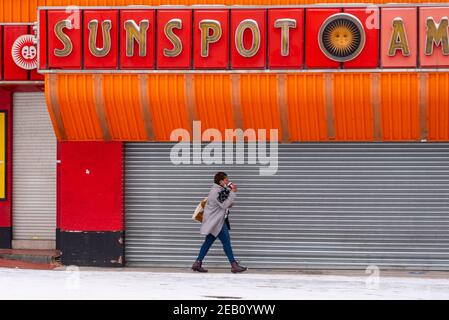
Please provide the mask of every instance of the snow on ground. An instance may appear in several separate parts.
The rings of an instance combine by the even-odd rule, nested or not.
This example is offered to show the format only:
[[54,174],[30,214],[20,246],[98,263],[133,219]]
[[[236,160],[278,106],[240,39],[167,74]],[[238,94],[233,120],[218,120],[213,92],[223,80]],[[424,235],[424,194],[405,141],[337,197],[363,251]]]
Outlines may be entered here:
[[363,277],[324,275],[275,274],[252,274],[210,273],[206,274],[192,273],[137,272],[131,271],[78,271],[72,268],[55,271],[8,269],[0,269],[0,299],[162,299],[166,300],[175,299],[187,300],[210,299],[314,299],[449,299],[449,279],[422,278],[381,276],[378,280],[369,276]]

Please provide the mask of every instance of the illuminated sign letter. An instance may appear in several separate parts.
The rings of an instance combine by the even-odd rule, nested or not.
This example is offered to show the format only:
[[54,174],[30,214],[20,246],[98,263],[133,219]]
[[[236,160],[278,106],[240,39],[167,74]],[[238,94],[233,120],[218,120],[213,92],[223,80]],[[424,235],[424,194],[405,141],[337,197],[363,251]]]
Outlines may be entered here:
[[170,19],[172,20],[168,21],[164,28],[164,32],[166,36],[170,41],[173,45],[173,49],[165,49],[163,50],[164,56],[169,57],[175,57],[179,55],[182,51],[182,43],[180,39],[177,35],[174,34],[173,29],[182,29],[182,23],[181,19]]
[[404,27],[404,21],[400,18],[395,18],[392,23],[393,30],[389,46],[388,56],[395,56],[397,50],[401,50],[403,56],[410,56],[410,51]]
[[74,28],[70,20],[63,20],[58,22],[57,22],[54,27],[54,32],[56,36],[61,42],[64,46],[63,49],[59,49],[55,48],[54,51],[54,55],[58,57],[65,57],[69,56],[73,49],[73,45],[69,37],[65,34],[63,30],[65,28],[70,29]]
[[126,56],[131,58],[134,54],[134,41],[137,41],[139,48],[139,57],[145,57],[147,53],[146,50],[147,50],[146,45],[147,31],[149,27],[149,20],[143,20],[139,23],[139,27],[133,20],[128,20],[124,22],[124,27],[126,31]]
[[[241,56],[246,57],[252,57],[257,54],[260,47],[260,31],[258,25],[256,21],[251,19],[246,19],[241,21],[236,30],[235,39],[235,44],[238,52]],[[246,29],[250,29],[252,33],[252,46],[248,49],[245,48],[243,42],[243,36]]]
[[433,51],[433,45],[438,46],[442,43],[442,51],[443,55],[449,55],[448,27],[448,21],[449,23],[448,17],[443,17],[440,22],[441,23],[436,23],[432,17],[428,17],[426,20],[426,38],[425,55],[432,55]]
[[103,49],[96,46],[97,42],[98,28],[98,20],[93,20],[88,23],[89,33],[89,49],[92,55],[96,57],[102,57],[106,56],[109,52],[111,48],[111,36],[110,31],[112,27],[112,23],[109,19],[102,22]]
[[[219,21],[213,20],[201,20],[199,23],[199,27],[201,31],[201,57],[209,57],[209,44],[217,42],[221,38],[222,32],[221,26]],[[209,32],[212,31],[212,34]]]
[[277,28],[281,28],[281,56],[285,56],[284,57],[289,55],[289,29],[292,28],[296,28],[296,24],[297,26],[296,20],[292,19],[277,19],[274,23],[274,27]]

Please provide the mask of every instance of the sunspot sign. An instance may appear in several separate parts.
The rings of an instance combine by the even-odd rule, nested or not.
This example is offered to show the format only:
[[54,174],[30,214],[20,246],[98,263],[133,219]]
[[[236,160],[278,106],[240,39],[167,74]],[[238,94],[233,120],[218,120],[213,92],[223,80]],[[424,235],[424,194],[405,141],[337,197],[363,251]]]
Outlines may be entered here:
[[34,35],[23,35],[17,38],[12,47],[11,51],[12,57],[15,63],[20,67],[26,70],[31,70],[37,68],[37,50],[36,46],[34,42]]

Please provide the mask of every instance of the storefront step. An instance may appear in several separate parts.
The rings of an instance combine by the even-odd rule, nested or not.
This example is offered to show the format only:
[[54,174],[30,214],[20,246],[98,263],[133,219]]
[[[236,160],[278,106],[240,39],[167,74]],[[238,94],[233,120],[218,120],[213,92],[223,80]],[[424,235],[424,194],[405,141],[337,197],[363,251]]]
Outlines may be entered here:
[[0,268],[4,268],[23,269],[44,270],[52,270],[60,266],[56,263],[36,263],[28,262],[17,260],[1,259],[0,257]]
[[57,250],[28,250],[6,249],[0,249],[0,259],[5,260],[12,260],[35,264],[59,264],[59,257],[61,256],[61,252]]

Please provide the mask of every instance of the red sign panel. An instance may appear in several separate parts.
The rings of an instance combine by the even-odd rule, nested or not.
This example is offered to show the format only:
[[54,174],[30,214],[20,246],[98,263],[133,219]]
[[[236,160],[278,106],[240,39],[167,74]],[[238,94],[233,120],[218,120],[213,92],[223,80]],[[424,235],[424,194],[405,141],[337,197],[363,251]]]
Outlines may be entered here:
[[195,10],[194,15],[194,68],[203,69],[227,69],[229,62],[229,10]]
[[266,10],[259,9],[257,10],[232,10],[231,13],[231,40],[231,65],[232,69],[261,69],[265,67],[266,63]]
[[47,67],[47,56],[46,52],[47,48],[47,31],[46,33],[48,21],[47,20],[47,12],[45,11],[39,11],[39,23],[38,27],[39,37],[38,45],[39,49],[39,55],[38,59],[39,63],[39,69],[46,69]]
[[38,60],[38,49],[35,36],[31,24],[9,24],[4,25],[0,25],[0,80],[7,81],[16,81],[41,80],[44,78],[43,74],[37,74]]
[[88,69],[114,69],[118,68],[118,10],[86,10],[84,13],[84,67]]
[[[74,15],[63,10],[56,10],[54,11],[49,11],[46,19],[47,19],[49,33],[47,36],[45,33],[46,28],[40,28],[40,36],[41,40],[45,39],[48,43],[49,48],[53,48],[48,53],[48,63],[50,68],[58,68],[81,69],[82,50],[82,36],[79,19],[75,20]],[[45,62],[45,56],[41,54],[41,64]],[[41,53],[42,51],[42,47],[46,44],[41,42]],[[45,16],[41,18],[45,20]]]
[[4,41],[3,45],[4,51],[3,62],[4,60],[4,80],[15,80],[13,81],[22,80],[28,80],[28,70],[24,69],[17,64],[16,63],[13,58],[12,51],[13,46],[16,41],[20,36],[27,35],[29,32],[29,26],[18,26],[10,25],[12,26],[5,25],[3,31],[4,29],[4,35],[3,39]]
[[158,10],[158,16],[157,27],[159,31],[157,39],[157,66],[161,69],[189,69],[191,64],[192,30],[192,10]]
[[151,69],[154,67],[155,35],[156,23],[154,10],[122,10],[120,13],[120,24],[122,27],[120,30],[120,39],[127,39],[125,45],[120,47],[120,66],[124,69]]
[[[40,47],[40,69],[44,72],[49,69],[76,70],[102,69],[119,70],[205,70],[264,70],[268,69],[297,70],[305,68],[312,69],[357,69],[387,67],[402,68],[417,67],[416,56],[420,56],[421,67],[449,67],[449,52],[447,22],[449,7],[429,7],[421,6],[395,7],[391,5],[382,6],[382,10],[372,5],[326,7],[310,5],[304,9],[292,6],[280,7],[225,7],[143,8],[92,9],[88,7],[79,9],[83,22],[79,29],[75,28],[66,21],[71,16],[60,9],[46,9],[39,12]],[[19,35],[15,26],[4,27],[4,51]],[[19,77],[23,70],[15,71],[5,63],[4,71],[5,77]],[[3,55],[6,63],[9,53]],[[7,35],[9,29],[12,33]]]
[[449,42],[448,38],[449,12],[449,7],[436,7],[430,8],[420,8],[419,23],[420,40],[419,45],[421,49],[420,52],[420,63],[422,67],[449,67]]
[[321,27],[327,18],[334,14],[341,12],[341,9],[307,9],[306,28],[307,31],[306,36],[306,46],[305,50],[306,60],[306,67],[311,68],[338,68],[340,65],[340,63],[332,60],[328,57],[323,52],[320,48],[318,41],[319,32]]
[[381,8],[381,67],[386,68],[393,68],[416,67],[417,63],[417,48],[418,44],[417,25],[417,16],[418,12],[417,8],[404,7],[398,8],[391,7],[393,8]]
[[350,8],[352,9],[344,9],[344,12],[352,15],[359,19],[364,29],[365,35],[365,43],[360,53],[353,59],[343,63],[344,68],[373,68],[378,65],[379,55],[379,9],[374,7],[367,9],[366,8],[360,9]]
[[268,47],[268,52],[269,68],[301,68],[303,64],[304,34],[304,27],[303,23],[304,19],[304,9],[274,9],[268,11],[268,38],[269,42]]

